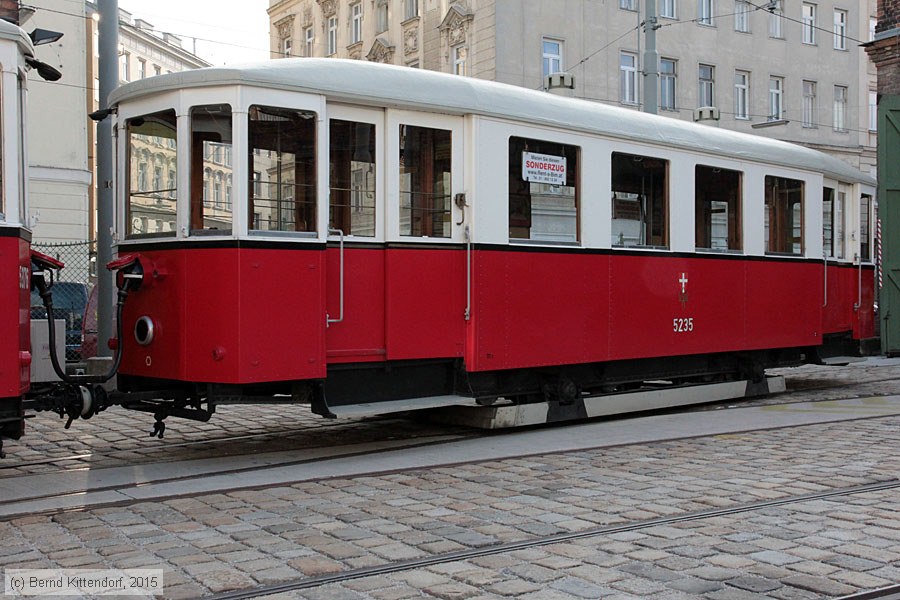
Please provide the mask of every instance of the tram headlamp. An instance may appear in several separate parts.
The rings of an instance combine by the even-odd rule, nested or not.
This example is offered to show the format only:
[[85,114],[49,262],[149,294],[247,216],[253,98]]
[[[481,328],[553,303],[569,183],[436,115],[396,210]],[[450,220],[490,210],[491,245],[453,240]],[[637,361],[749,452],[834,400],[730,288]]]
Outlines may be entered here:
[[136,341],[139,345],[146,346],[150,344],[153,341],[155,333],[155,325],[152,319],[148,316],[144,315],[137,319],[134,330],[134,336]]

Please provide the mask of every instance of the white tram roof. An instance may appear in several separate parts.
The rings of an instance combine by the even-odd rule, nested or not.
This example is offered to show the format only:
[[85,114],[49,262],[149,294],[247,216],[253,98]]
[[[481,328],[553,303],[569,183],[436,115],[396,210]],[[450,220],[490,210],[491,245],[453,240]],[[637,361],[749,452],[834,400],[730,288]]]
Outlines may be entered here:
[[329,99],[347,102],[453,114],[475,114],[516,120],[699,152],[820,172],[837,180],[876,185],[875,180],[841,160],[812,149],[786,142],[579,99],[569,98],[501,83],[419,69],[352,60],[317,58],[292,58],[229,66],[204,68],[157,76],[126,84],[110,93],[110,105],[157,93],[186,88],[231,85],[242,85],[327,95]]
[[27,34],[19,27],[5,20],[0,19],[0,39],[17,42],[23,55],[33,56],[34,52],[33,43]]

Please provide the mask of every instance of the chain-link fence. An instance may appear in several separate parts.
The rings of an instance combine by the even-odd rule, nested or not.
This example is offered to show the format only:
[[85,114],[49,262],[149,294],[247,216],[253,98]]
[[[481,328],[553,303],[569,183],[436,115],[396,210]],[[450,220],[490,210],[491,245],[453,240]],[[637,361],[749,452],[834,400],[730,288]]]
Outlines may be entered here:
[[[78,362],[96,354],[96,315],[89,315],[85,318],[95,281],[96,267],[96,245],[94,241],[64,243],[33,243],[32,247],[37,251],[50,256],[64,263],[65,267],[54,275],[53,296],[54,318],[65,320],[65,353],[67,362]],[[32,291],[31,304],[31,319],[46,319],[46,312],[41,299],[36,291]]]

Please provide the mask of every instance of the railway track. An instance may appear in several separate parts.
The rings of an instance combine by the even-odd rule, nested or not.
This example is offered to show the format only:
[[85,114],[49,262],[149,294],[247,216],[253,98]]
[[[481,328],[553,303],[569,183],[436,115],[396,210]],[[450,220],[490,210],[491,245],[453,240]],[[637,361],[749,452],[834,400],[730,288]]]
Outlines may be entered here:
[[[680,523],[729,516],[772,508],[789,506],[814,501],[875,492],[894,490],[900,488],[900,480],[892,479],[871,484],[739,505],[731,507],[698,511],[673,516],[593,528],[580,531],[536,537],[519,541],[444,553],[417,559],[392,562],[365,568],[353,569],[337,573],[299,579],[277,584],[207,596],[207,600],[240,600],[294,591],[315,589],[327,585],[340,583],[363,578],[387,575],[438,565],[452,563],[492,555],[503,554],[582,539],[598,537]],[[900,585],[847,596],[840,600],[863,600],[900,597]]]

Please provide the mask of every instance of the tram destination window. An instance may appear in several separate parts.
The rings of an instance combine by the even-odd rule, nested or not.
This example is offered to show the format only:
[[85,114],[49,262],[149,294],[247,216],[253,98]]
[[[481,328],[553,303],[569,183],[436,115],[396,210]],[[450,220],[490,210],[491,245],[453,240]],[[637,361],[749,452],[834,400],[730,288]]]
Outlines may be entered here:
[[804,183],[799,180],[773,176],[765,176],[765,237],[767,241],[766,251],[770,253],[797,255],[802,255],[804,250],[803,229],[803,213]]
[[316,114],[308,111],[253,105],[249,112],[249,141],[250,163],[249,200],[250,230],[269,232],[316,232]]
[[514,239],[576,243],[578,239],[578,147],[540,140],[512,137],[509,142],[509,238]]
[[231,195],[233,175],[232,146],[232,114],[230,105],[195,106],[191,110],[191,193],[190,228],[192,234],[231,234],[233,220],[233,199]]
[[620,247],[668,247],[668,161],[658,158],[614,152],[612,156],[612,245]]
[[128,176],[126,182],[125,232],[126,238],[169,236],[176,236],[176,191],[174,183],[177,179],[177,137],[176,114],[174,110],[166,110],[129,119],[126,123],[127,139],[127,164]]
[[376,155],[375,125],[371,124],[332,119],[330,123],[330,227],[340,230],[349,235],[370,237],[375,235]]
[[698,165],[695,170],[696,248],[719,251],[738,251],[742,250],[741,229],[741,191],[742,173],[734,170]]
[[449,238],[451,233],[451,186],[452,136],[451,131],[410,125],[399,125],[400,153],[400,235],[407,236]]

